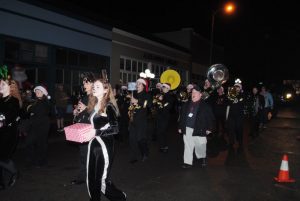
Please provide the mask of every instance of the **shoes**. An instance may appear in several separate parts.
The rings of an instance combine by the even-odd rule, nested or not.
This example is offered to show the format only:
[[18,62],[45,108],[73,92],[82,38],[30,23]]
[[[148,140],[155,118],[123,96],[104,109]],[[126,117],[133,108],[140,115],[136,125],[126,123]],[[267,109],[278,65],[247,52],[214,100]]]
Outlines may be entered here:
[[80,185],[85,183],[85,181],[83,180],[72,180],[71,183],[71,185]]
[[163,147],[158,150],[162,153],[168,153],[168,147]]
[[8,186],[11,187],[15,185],[16,181],[19,177],[19,173],[17,171],[16,173],[12,175],[9,182],[8,181]]
[[207,166],[207,159],[205,158],[200,159],[202,160],[201,163],[201,167],[203,168]]
[[184,163],[181,167],[184,169],[188,169],[192,167],[192,165],[186,164]]
[[127,197],[127,196],[125,192],[122,192],[125,198],[126,201]]
[[58,130],[57,128],[57,132],[62,133],[60,132],[64,132],[64,129],[63,128],[59,128]]
[[142,158],[142,162],[145,162],[148,158],[145,154]]
[[128,161],[132,164],[136,163],[137,162],[139,161],[135,159]]

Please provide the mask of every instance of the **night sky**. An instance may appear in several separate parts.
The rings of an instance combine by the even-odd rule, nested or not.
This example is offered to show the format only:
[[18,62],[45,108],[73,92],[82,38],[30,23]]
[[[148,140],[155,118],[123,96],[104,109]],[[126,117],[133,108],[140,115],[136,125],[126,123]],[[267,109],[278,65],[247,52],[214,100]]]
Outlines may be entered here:
[[[238,1],[233,1],[236,5],[236,12],[230,16],[226,16],[220,12],[216,15],[215,22],[214,42],[225,47],[225,63],[229,69],[231,75],[240,77],[244,80],[251,82],[265,81],[266,82],[279,81],[285,79],[300,79],[296,72],[298,68],[298,58],[300,58],[300,17],[297,16],[299,12],[295,1],[289,0],[285,1],[269,0],[242,0]],[[178,30],[182,28],[193,28],[198,33],[209,39],[210,38],[211,16],[212,12],[220,8],[227,1],[221,0],[212,0],[182,1],[178,2],[172,1],[142,1],[138,2],[120,1],[109,1],[96,4],[92,1],[66,0],[40,0],[48,4],[95,20],[121,25],[125,25],[128,27],[150,33]]]

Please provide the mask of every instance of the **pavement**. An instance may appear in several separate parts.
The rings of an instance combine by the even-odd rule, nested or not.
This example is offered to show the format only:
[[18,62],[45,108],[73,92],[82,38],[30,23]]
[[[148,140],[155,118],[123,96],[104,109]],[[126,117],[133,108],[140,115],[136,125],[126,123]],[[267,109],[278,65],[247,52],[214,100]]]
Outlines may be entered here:
[[[195,160],[192,169],[182,169],[183,147],[182,136],[176,132],[176,119],[174,115],[169,131],[169,152],[165,154],[158,151],[158,143],[149,140],[150,156],[145,162],[129,163],[129,146],[127,138],[123,142],[117,141],[116,146],[116,153],[112,170],[112,179],[115,185],[126,193],[129,201],[230,201],[251,201],[255,200],[270,201],[296,201],[300,200],[300,170],[300,141],[296,139],[300,132],[300,107],[292,108],[286,107],[279,110],[277,116],[268,123],[267,128],[260,132],[260,136],[254,139],[248,137],[248,127],[245,123],[245,151],[240,153],[221,150],[212,143],[209,147],[208,167],[202,169],[199,161]],[[69,185],[70,181],[74,178],[78,171],[79,156],[78,147],[75,143],[67,142],[64,135],[52,132],[49,137],[49,152],[48,156],[49,166],[42,168],[27,167],[24,158],[24,152],[21,141],[14,158],[21,174],[16,183],[13,187],[0,192],[0,201],[89,201],[86,185]],[[283,154],[288,154],[289,175],[297,181],[293,183],[277,183],[273,178],[278,176]],[[148,131],[149,136],[152,131],[150,125]],[[103,196],[104,201],[108,200]]]

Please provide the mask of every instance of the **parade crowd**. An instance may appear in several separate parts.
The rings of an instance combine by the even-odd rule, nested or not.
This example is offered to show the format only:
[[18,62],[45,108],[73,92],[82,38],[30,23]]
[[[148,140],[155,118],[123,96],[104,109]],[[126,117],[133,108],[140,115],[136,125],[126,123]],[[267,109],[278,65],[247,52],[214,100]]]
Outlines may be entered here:
[[[184,147],[182,163],[182,169],[193,168],[194,154],[201,163],[201,167],[205,168],[208,164],[207,155],[209,151],[208,143],[213,140],[224,150],[240,153],[244,151],[244,130],[245,120],[250,125],[247,131],[249,136],[255,138],[259,136],[261,130],[266,129],[268,121],[272,118],[274,103],[272,95],[264,85],[253,86],[250,90],[246,91],[239,80],[226,89],[222,86],[215,87],[210,80],[206,80],[199,84],[192,83],[185,86],[180,86],[173,91],[171,83],[157,83],[155,87],[149,89],[149,80],[140,78],[136,81],[135,90],[129,90],[127,85],[118,85],[113,88],[107,80],[90,72],[82,74],[82,87],[85,91],[77,95],[70,101],[70,97],[63,91],[63,85],[58,85],[53,99],[49,96],[47,88],[43,85],[37,85],[30,90],[22,91],[18,89],[18,84],[8,76],[7,71],[2,66],[0,81],[0,181],[0,190],[12,187],[18,179],[19,171],[12,159],[20,136],[25,136],[25,146],[28,163],[35,167],[42,167],[47,165],[47,156],[48,138],[50,127],[50,118],[55,117],[57,125],[57,132],[63,133],[65,125],[64,119],[66,111],[72,112],[73,116],[72,124],[81,123],[92,125],[88,134],[95,137],[84,143],[78,143],[80,165],[78,175],[71,181],[72,185],[86,184],[90,200],[101,200],[101,194],[111,200],[126,200],[126,193],[116,187],[110,178],[115,146],[115,141],[128,141],[130,147],[129,166],[141,162],[146,162],[151,155],[149,151],[149,143],[154,140],[158,145],[157,150],[162,154],[168,154],[169,148],[169,132],[172,116],[176,118],[177,131],[182,137]],[[153,132],[150,137],[147,131],[149,121],[153,121]],[[72,108],[67,106],[71,102]]]

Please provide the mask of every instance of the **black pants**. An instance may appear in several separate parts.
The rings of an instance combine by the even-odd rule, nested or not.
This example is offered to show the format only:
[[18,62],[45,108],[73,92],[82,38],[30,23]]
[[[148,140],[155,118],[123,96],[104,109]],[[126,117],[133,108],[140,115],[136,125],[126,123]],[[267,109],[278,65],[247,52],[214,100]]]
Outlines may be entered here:
[[243,118],[241,117],[236,117],[232,118],[229,118],[228,121],[229,140],[229,141],[231,145],[233,145],[235,141],[235,138],[239,143],[239,145],[242,146],[243,144]]
[[4,172],[7,172],[9,176],[10,179],[13,175],[17,174],[17,169],[14,162],[10,159],[6,160],[0,160],[0,185],[3,185],[1,186],[6,187],[8,182],[6,180],[5,182],[4,176]]
[[129,128],[129,141],[131,153],[131,160],[137,160],[141,159],[146,156],[146,158],[149,154],[148,144],[147,137],[147,133],[146,135],[147,129],[147,124],[142,124],[144,125],[138,124],[140,125],[130,125]]
[[126,197],[124,193],[120,190],[115,187],[115,186],[109,178],[113,155],[114,149],[114,144],[113,137],[104,137],[102,138],[98,136],[91,141],[90,141],[88,149],[88,155],[87,162],[88,166],[87,173],[87,182],[88,190],[91,200],[92,201],[101,201],[101,191],[110,201],[125,201]]
[[164,148],[168,147],[167,137],[167,133],[169,122],[170,117],[168,116],[160,116],[162,117],[158,117],[157,120],[156,125],[157,123],[157,136],[159,140],[159,144],[160,148]]
[[87,159],[88,147],[88,143],[83,143],[85,144],[80,144],[79,147],[79,172],[77,176],[76,180],[81,181],[85,181],[86,179],[86,165]]

